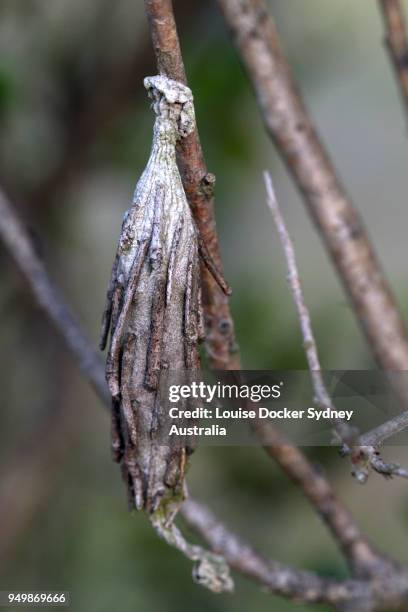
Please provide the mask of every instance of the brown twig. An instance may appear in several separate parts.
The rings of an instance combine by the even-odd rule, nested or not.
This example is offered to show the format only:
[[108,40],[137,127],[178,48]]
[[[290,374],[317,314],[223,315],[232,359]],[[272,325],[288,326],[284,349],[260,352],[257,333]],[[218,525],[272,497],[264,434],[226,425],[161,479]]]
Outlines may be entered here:
[[299,599],[299,601],[316,602],[327,601],[327,588],[331,582],[320,578],[310,572],[302,572],[291,567],[267,560],[238,536],[233,533],[207,508],[203,504],[189,498],[182,506],[181,513],[186,522],[209,544],[214,551],[224,555],[231,567],[262,585],[267,587],[270,592],[284,596]]
[[254,428],[257,436],[267,453],[278,463],[281,468],[301,490],[312,506],[323,520],[340,546],[353,572],[357,575],[365,575],[377,571],[380,561],[380,557],[362,533],[350,513],[335,495],[330,484],[323,474],[310,463],[301,451],[290,443],[281,432],[269,423],[256,420]]
[[108,401],[109,396],[101,362],[84,335],[50,279],[43,263],[37,253],[27,232],[15,211],[9,203],[4,193],[0,189],[0,236],[31,289],[39,305],[45,313],[52,321],[64,338],[68,348],[74,355],[79,367],[92,384],[97,393],[104,401]]
[[408,369],[408,333],[384,277],[368,237],[357,212],[336,175],[333,165],[319,138],[299,93],[284,53],[273,21],[263,0],[217,0],[224,15],[255,91],[268,134],[271,136],[304,198],[321,234],[351,300],[356,314],[378,363],[383,369],[398,370]]
[[408,40],[405,19],[402,4],[400,0],[379,0],[380,8],[382,12],[386,34],[385,38],[385,42],[389,55],[391,61],[394,67],[396,78],[400,91],[402,101],[405,107],[406,112],[408,112]]
[[[218,270],[222,270],[222,265],[215,223],[213,190],[215,182],[215,176],[207,171],[198,133],[197,128],[192,134],[178,144],[178,162],[186,194],[200,235]],[[203,262],[201,268],[203,287],[203,305],[205,317],[207,358],[211,368],[229,370],[239,369],[240,365],[239,353],[234,334],[234,328],[227,297]],[[187,84],[187,80],[171,0],[145,0],[145,7],[159,72],[170,78]]]
[[381,456],[377,448],[373,446],[367,446],[359,445],[351,448],[351,456],[354,467],[353,474],[360,483],[365,483],[369,475],[370,469],[387,478],[391,478],[395,476],[404,478],[408,478],[408,470],[402,468],[399,464],[391,462],[386,462]]
[[[189,499],[184,504],[181,510],[183,517],[192,528],[201,535],[214,551],[222,555],[232,568],[263,586],[271,593],[292,599],[298,602],[315,603],[325,603],[337,610],[346,610],[358,612],[385,609],[391,600],[388,595],[380,591],[388,583],[378,575],[379,582],[350,579],[342,581],[321,578],[311,572],[303,571],[266,559],[238,536],[233,533],[207,508],[193,499]],[[404,601],[403,593],[395,596],[396,607]]]
[[[176,30],[176,26],[172,9],[172,4],[170,0],[146,0],[145,4],[151,30],[153,45],[155,49],[159,71],[170,77],[186,82],[185,71]],[[197,166],[203,176],[206,171],[197,132],[190,136],[192,142],[188,151],[181,151],[179,158],[182,167],[188,167],[187,179],[197,174]],[[197,212],[197,207],[207,212],[209,209],[208,202],[201,200],[197,182],[193,182],[189,184],[196,192],[186,189],[187,195],[193,196],[192,210]],[[317,368],[311,363],[312,376],[319,392],[319,397],[323,399],[324,386]],[[298,451],[297,457],[299,461],[295,466],[294,462],[286,466],[291,472],[291,477],[299,473],[300,457],[307,466],[306,458]],[[216,236],[215,225],[212,225],[211,233],[204,238],[207,244],[216,244]],[[344,542],[349,538],[341,531],[340,520],[332,531]],[[280,457],[279,449],[271,446],[267,451],[279,461]],[[354,552],[350,552],[346,545],[342,547],[347,550],[347,554],[352,557],[351,563],[357,565],[361,562],[357,560],[359,552],[354,559]],[[299,476],[298,481],[303,488],[307,483]],[[220,263],[218,248],[216,246],[216,264]],[[314,505],[318,500],[305,493]],[[310,350],[310,358],[317,357],[316,346],[313,356]],[[286,442],[284,447],[289,448],[290,444]],[[327,517],[328,523],[332,522],[331,517]],[[279,436],[278,432],[274,430],[274,435]],[[261,428],[257,434],[262,435]],[[200,228],[200,222],[196,217],[197,222]],[[199,202],[195,199],[199,195]],[[312,474],[313,470],[307,473]],[[224,364],[223,368],[227,369]]]

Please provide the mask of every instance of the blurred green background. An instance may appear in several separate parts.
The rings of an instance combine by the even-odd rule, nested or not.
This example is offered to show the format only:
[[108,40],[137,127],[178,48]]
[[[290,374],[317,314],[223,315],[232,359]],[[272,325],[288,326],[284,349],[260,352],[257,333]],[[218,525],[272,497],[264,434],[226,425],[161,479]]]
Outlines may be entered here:
[[[71,590],[72,610],[108,612],[117,607],[121,612],[188,609],[217,612],[314,610],[269,596],[247,580],[236,578],[236,595],[212,595],[192,582],[190,564],[156,537],[144,516],[128,514],[119,470],[110,460],[108,418],[42,313],[6,253],[1,249],[0,311],[1,315],[0,511],[3,502],[0,550],[0,589]],[[143,76],[156,73],[141,0],[2,0],[0,7],[0,182],[20,210],[55,280],[96,346],[108,278],[122,218],[149,153],[153,119],[142,84]],[[324,368],[372,368],[373,362],[320,240],[263,127],[254,99],[214,1],[174,0],[189,81],[195,96],[197,119],[208,168],[217,175],[216,213],[226,275],[233,288],[232,307],[244,365],[248,369],[301,368],[305,366],[296,316],[285,281],[285,264],[264,200],[262,169],[272,170],[275,187],[296,246],[306,297],[311,311]],[[406,203],[408,151],[406,123],[393,74],[382,44],[383,33],[376,2],[345,0],[274,0],[269,3],[303,94],[337,167],[363,217],[405,317],[408,305],[406,262],[408,215]],[[327,575],[343,577],[347,569],[325,529],[299,493],[258,448],[202,448],[195,453],[189,475],[189,489],[269,557]],[[366,532],[386,552],[407,562],[408,490],[404,481],[388,482],[374,475],[363,488],[349,476],[349,466],[331,449],[307,449],[312,461],[320,462]],[[408,463],[407,449],[392,448],[392,457]]]

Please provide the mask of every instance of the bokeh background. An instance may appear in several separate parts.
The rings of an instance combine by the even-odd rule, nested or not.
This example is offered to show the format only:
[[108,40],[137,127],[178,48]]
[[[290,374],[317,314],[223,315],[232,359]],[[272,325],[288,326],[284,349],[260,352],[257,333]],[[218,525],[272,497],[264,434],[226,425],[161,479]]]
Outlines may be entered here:
[[[110,460],[108,418],[52,328],[37,307],[24,282],[0,244],[1,277],[0,290],[0,509],[2,516],[0,551],[0,589],[70,590],[74,612],[119,610],[123,612],[190,609],[209,612],[314,610],[272,597],[238,576],[235,595],[212,595],[191,581],[189,563],[157,538],[142,515],[129,515],[118,469]],[[142,84],[143,76],[156,73],[141,0],[2,0],[0,7],[0,182],[22,214],[55,280],[95,346],[108,278],[124,211],[149,154],[153,119]],[[226,275],[234,290],[232,307],[244,365],[248,369],[301,368],[305,366],[294,308],[286,286],[284,261],[264,200],[261,170],[269,168],[295,244],[324,368],[373,368],[370,354],[320,240],[290,180],[264,132],[257,106],[214,1],[174,0],[189,81],[194,92],[199,130],[209,169],[217,175],[216,213]],[[408,309],[408,284],[406,268],[408,213],[406,204],[408,155],[407,125],[393,75],[382,43],[383,35],[377,3],[348,0],[274,0],[269,3],[300,87],[338,170],[363,217],[405,317]],[[189,475],[190,490],[268,556],[327,575],[343,577],[347,569],[325,529],[300,494],[258,448],[202,448],[195,453]],[[350,477],[348,465],[331,449],[307,449],[311,458],[324,466],[336,490],[352,510],[363,528],[383,550],[407,563],[408,491],[406,483],[373,476],[363,488]],[[392,448],[392,458],[408,461],[406,449]]]

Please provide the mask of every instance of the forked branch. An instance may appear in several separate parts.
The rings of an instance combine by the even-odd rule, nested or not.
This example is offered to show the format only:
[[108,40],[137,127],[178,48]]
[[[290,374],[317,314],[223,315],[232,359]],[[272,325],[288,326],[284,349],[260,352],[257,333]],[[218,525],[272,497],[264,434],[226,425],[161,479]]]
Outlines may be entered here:
[[[269,173],[265,171],[264,176],[267,195],[267,203],[272,215],[279,236],[286,261],[288,270],[288,282],[295,304],[302,334],[304,348],[312,381],[316,401],[322,409],[333,408],[331,399],[327,391],[322,374],[320,361],[311,322],[310,314],[304,299],[293,243],[285,223],[283,215],[274,191],[272,180]],[[374,430],[359,437],[358,430],[338,419],[334,423],[334,427],[338,440],[342,445],[343,454],[351,455],[353,466],[353,474],[359,482],[363,483],[367,480],[370,468],[382,475],[390,477],[394,476],[407,477],[408,472],[395,463],[387,463],[381,457],[377,447],[387,438],[407,427],[408,411],[405,411],[396,417],[384,423]]]

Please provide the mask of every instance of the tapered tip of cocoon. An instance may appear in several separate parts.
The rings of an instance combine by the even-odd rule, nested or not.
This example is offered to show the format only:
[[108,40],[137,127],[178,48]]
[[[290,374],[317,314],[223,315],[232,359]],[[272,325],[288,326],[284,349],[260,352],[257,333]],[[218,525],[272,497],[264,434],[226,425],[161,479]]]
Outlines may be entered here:
[[195,128],[195,118],[193,100],[193,96],[191,90],[184,84],[161,75],[144,78],[144,85],[153,101],[152,107],[158,117],[169,118],[173,121],[177,131],[178,136],[185,137],[192,133]]
[[162,75],[145,77],[144,82],[144,86],[148,91],[154,89],[163,94],[168,102],[172,104],[177,103],[183,104],[193,101],[193,94],[189,87],[177,81],[168,78]]

